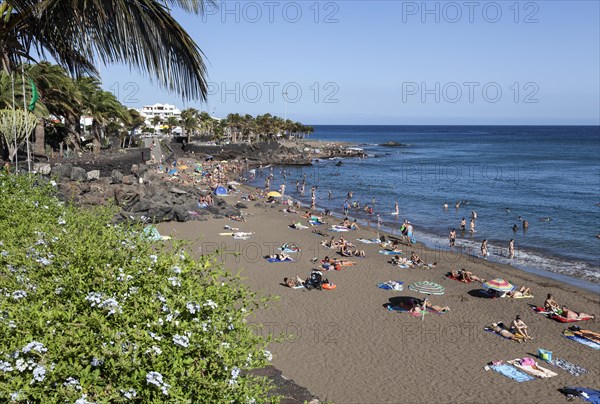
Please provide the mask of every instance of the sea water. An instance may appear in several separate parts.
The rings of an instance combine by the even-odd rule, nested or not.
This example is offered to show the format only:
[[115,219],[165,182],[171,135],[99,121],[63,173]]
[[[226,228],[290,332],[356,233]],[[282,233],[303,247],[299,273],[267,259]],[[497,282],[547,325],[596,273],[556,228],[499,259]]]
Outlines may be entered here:
[[[378,214],[385,228],[397,231],[404,219],[411,220],[417,239],[434,248],[449,249],[448,234],[453,227],[457,232],[457,250],[477,255],[483,238],[488,240],[489,259],[522,267],[554,272],[600,283],[600,144],[600,126],[316,126],[312,139],[351,142],[365,150],[369,158],[332,159],[315,161],[311,167],[286,167],[286,180],[282,175],[282,167],[275,168],[271,189],[277,189],[282,182],[286,184],[286,194],[309,204],[311,186],[317,186],[317,206],[341,213],[348,192],[354,193],[350,202],[373,205],[374,213],[368,216],[363,210],[351,210],[349,216],[376,224]],[[508,260],[507,246],[510,239],[515,239],[516,253],[514,259]],[[306,177],[305,195],[296,192],[296,182]],[[469,227],[472,210],[477,214],[475,233],[470,233]],[[467,232],[460,232],[460,222],[463,217],[467,220]],[[264,186],[264,177],[258,176],[253,185]],[[391,141],[404,145],[391,147],[381,145]],[[397,200],[401,214],[392,215]],[[529,229],[523,230],[523,220],[529,221]],[[446,211],[443,207],[445,202],[450,206]]]

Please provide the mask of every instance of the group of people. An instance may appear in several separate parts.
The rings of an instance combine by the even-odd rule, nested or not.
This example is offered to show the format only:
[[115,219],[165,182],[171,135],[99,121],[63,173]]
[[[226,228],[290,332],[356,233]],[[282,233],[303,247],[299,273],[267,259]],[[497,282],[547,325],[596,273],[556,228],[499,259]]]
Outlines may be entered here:
[[534,340],[529,334],[528,327],[522,320],[520,315],[517,315],[511,324],[510,328],[506,329],[503,323],[493,323],[491,329],[491,330],[500,335],[508,339],[516,341],[520,343],[529,340]]
[[544,303],[544,309],[548,312],[561,316],[569,320],[580,320],[585,319],[594,318],[594,316],[581,312],[576,312],[567,308],[567,306],[563,305],[562,306],[557,303],[552,294],[548,294],[546,299]]

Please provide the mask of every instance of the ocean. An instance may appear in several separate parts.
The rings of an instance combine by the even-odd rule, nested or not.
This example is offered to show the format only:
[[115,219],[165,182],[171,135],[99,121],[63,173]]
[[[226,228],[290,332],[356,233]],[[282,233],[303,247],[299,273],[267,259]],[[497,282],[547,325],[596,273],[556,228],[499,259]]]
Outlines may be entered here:
[[[416,238],[430,247],[443,250],[449,248],[448,234],[452,228],[457,230],[456,250],[478,255],[482,239],[488,239],[489,259],[518,267],[566,275],[600,284],[600,139],[600,126],[316,126],[311,139],[353,142],[370,156],[364,159],[336,159],[315,161],[313,167],[286,167],[286,180],[282,176],[282,168],[275,168],[272,190],[286,183],[286,194],[305,203],[310,204],[310,186],[317,186],[317,207],[341,213],[348,191],[353,193],[352,200],[362,205],[375,203],[372,216],[361,210],[351,210],[349,214],[363,223],[376,224],[378,214],[385,229],[397,232],[404,218],[412,222]],[[513,260],[506,258],[509,239],[515,239],[516,254]],[[296,182],[306,176],[305,196],[296,193]],[[468,231],[472,210],[477,212],[475,233]],[[460,232],[460,223],[463,216],[467,222],[467,232]],[[400,215],[392,216],[395,200],[399,203]],[[389,141],[401,143],[401,147],[380,146]],[[264,178],[257,178],[253,185],[264,186]],[[529,229],[523,230],[522,220],[529,221]],[[450,207],[443,209],[445,201]]]

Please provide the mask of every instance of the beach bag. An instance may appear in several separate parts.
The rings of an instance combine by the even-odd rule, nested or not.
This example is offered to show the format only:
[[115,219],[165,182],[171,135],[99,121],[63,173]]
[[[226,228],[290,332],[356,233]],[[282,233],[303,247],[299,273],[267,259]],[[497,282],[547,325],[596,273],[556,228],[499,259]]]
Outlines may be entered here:
[[549,362],[552,360],[552,352],[550,351],[545,350],[541,348],[539,348],[538,351],[538,357],[542,360]]

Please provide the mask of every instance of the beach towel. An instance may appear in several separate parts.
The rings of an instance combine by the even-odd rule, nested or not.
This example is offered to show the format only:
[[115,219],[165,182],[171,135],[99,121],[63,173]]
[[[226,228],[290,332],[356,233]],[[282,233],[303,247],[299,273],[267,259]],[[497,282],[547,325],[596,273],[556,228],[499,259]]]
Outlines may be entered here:
[[529,295],[513,296],[509,296],[511,295],[507,296],[510,297],[514,299],[521,299],[534,298],[534,296],[533,295]]
[[597,333],[590,330],[581,329],[577,331],[573,331],[575,335],[585,338],[592,341],[596,343],[600,343],[600,333]]
[[[545,368],[541,367],[530,358],[526,358],[523,360],[518,358],[511,361],[507,361],[507,363],[511,364],[517,368],[535,377],[540,378],[548,378],[556,376],[558,374]],[[525,364],[525,359],[530,359],[531,364]]]
[[560,358],[554,358],[547,363],[549,363],[554,366],[564,370],[574,376],[580,376],[589,372],[587,370],[577,365]]
[[281,260],[277,258],[268,258],[267,261],[271,263],[284,262],[294,262],[294,260],[290,258],[283,260]]
[[398,265],[400,268],[410,268],[410,266],[406,264],[402,264]]
[[465,283],[469,283],[473,281],[466,281],[458,278],[454,276],[450,273],[445,276],[447,277],[454,280]]
[[524,382],[534,380],[535,378],[519,370],[513,366],[509,364],[500,364],[498,365],[491,365],[490,368],[502,375],[518,382]]
[[569,386],[571,387],[566,387],[559,389],[563,394],[577,396],[589,402],[596,404],[600,404],[600,390],[596,390],[587,388],[579,387],[573,387]]
[[304,225],[303,225],[300,223],[296,223],[292,225],[290,225],[291,228],[298,229],[305,229],[309,227]]
[[389,255],[400,255],[403,253],[400,251],[382,250],[379,251],[380,254]]
[[359,238],[356,240],[366,244],[376,244],[380,243],[380,240],[378,239],[369,239]]
[[562,323],[566,323],[584,321],[591,320],[594,318],[590,316],[588,317],[584,317],[576,319],[568,319],[565,317],[561,315],[555,314],[549,314],[549,316],[548,317]]
[[330,231],[339,232],[346,232],[350,230],[346,227],[342,226],[331,226]]
[[567,332],[569,333],[563,333],[564,337],[571,340],[587,346],[595,350],[600,350],[600,344],[597,343],[588,339],[575,335],[571,334],[573,333]]
[[286,248],[283,249],[283,251],[280,247],[278,250],[282,251],[282,252],[287,254],[292,253],[297,253],[299,250],[292,249]]
[[393,281],[389,280],[391,281],[384,282],[377,285],[379,288],[389,290],[403,291],[403,282],[401,281]]
[[[505,337],[502,335],[496,332],[495,331],[494,329],[486,326],[485,328],[484,326],[484,330],[500,337],[505,339],[512,340],[511,338]],[[519,338],[520,334],[515,334],[516,337]],[[516,340],[515,342],[517,342]]]
[[404,306],[393,306],[388,304],[387,307],[386,305],[387,310],[391,311],[408,312],[410,311],[410,308],[402,307]]

